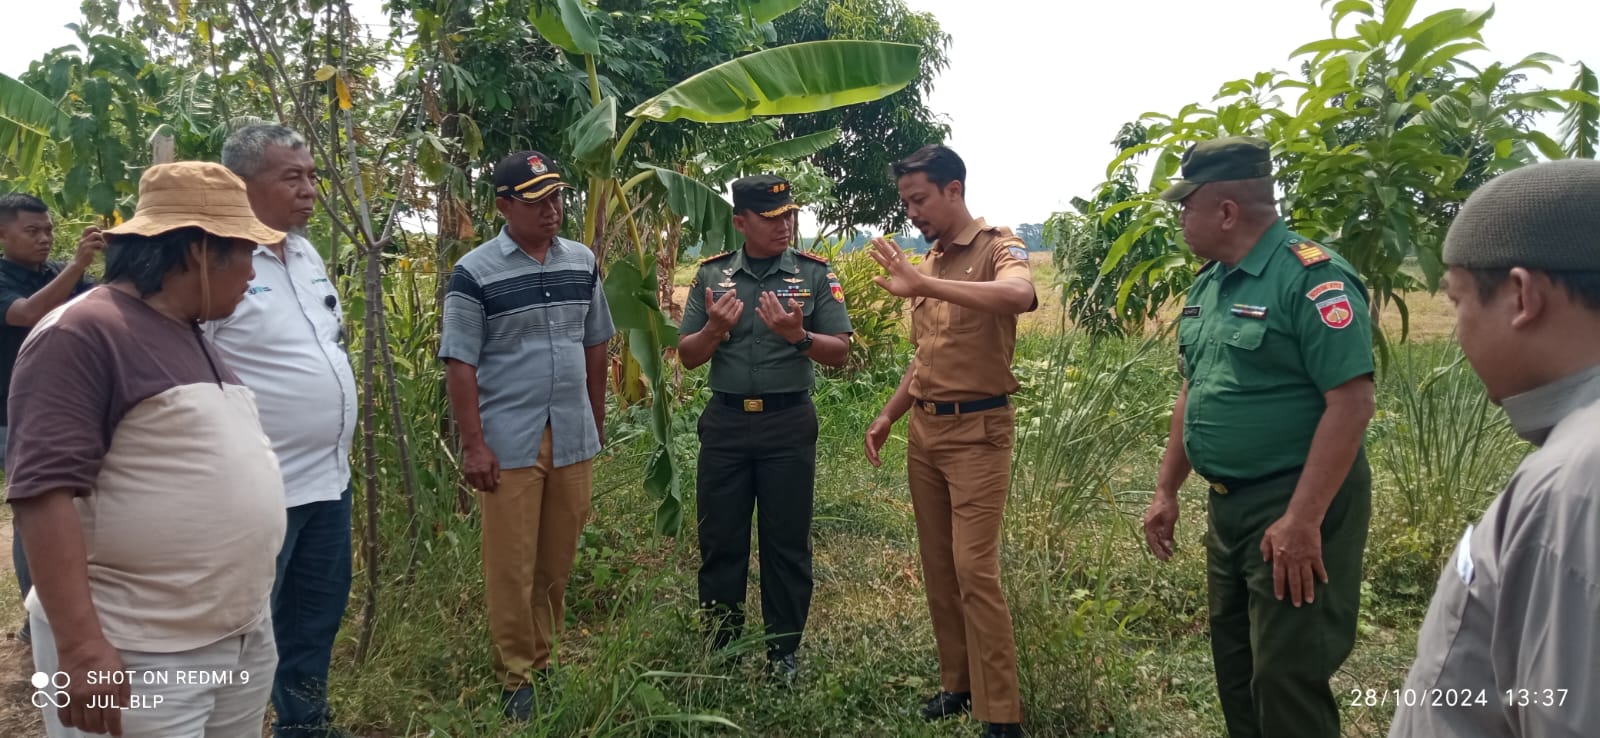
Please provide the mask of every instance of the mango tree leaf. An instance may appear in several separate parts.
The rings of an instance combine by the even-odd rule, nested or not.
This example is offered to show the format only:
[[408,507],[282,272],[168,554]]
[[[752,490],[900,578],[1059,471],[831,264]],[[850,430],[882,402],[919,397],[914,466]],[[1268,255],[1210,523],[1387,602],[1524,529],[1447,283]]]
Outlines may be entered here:
[[592,15],[582,0],[545,0],[533,4],[530,14],[530,21],[544,38],[563,50],[573,53],[599,56],[599,30]]
[[616,136],[617,104],[615,98],[607,96],[567,130],[567,141],[573,160],[600,166],[609,170],[609,158],[612,152],[610,143]]
[[744,163],[764,158],[783,160],[793,160],[813,155],[838,142],[841,135],[840,129],[834,128],[767,144],[748,151],[736,160],[723,165],[709,175],[709,179],[721,182],[734,175]]
[[1593,69],[1581,62],[1576,65],[1579,71],[1570,89],[1586,94],[1586,99],[1571,102],[1563,118],[1562,131],[1567,151],[1573,158],[1596,159],[1596,151],[1600,146],[1600,80]]
[[634,108],[628,115],[663,122],[684,119],[708,123],[739,122],[753,117],[812,113],[879,99],[905,88],[919,73],[920,48],[913,45],[874,41],[830,40],[793,44],[752,53],[702,71]]
[[655,172],[658,180],[668,192],[667,205],[674,213],[688,219],[689,226],[701,234],[704,248],[714,253],[739,247],[742,243],[742,238],[732,226],[733,208],[720,194],[703,183],[668,169],[644,165]]

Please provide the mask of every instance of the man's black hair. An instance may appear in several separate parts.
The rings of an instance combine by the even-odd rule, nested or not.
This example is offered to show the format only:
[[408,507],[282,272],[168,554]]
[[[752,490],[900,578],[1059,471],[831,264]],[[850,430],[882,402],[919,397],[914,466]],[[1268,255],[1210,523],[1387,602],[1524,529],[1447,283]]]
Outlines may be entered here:
[[967,171],[963,160],[951,149],[943,145],[931,144],[918,150],[909,156],[893,164],[892,171],[896,179],[921,171],[942,192],[949,183],[955,181],[964,183]]
[[42,213],[46,214],[49,212],[45,203],[38,198],[24,193],[8,193],[0,197],[0,226],[8,225],[15,220],[19,213],[24,212]]
[[211,263],[219,267],[226,266],[232,258],[231,242],[227,239],[216,237],[197,227],[187,227],[152,236],[133,234],[108,235],[105,253],[104,281],[109,282],[124,279],[132,281],[143,297],[160,292],[165,277],[174,270],[188,271],[187,258],[191,246],[197,242],[204,242],[210,254]]

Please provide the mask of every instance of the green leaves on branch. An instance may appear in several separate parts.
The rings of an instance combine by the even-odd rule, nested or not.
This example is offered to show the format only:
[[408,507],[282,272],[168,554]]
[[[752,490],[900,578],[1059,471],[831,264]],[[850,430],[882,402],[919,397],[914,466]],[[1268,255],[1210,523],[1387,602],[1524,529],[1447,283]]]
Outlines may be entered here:
[[1594,70],[1581,62],[1577,64],[1578,71],[1571,90],[1587,96],[1583,99],[1571,101],[1562,122],[1562,132],[1566,151],[1571,157],[1592,159],[1597,157],[1597,150],[1600,146],[1600,83]]
[[919,48],[906,44],[866,41],[815,41],[759,51],[716,66],[695,75],[631,110],[627,115],[665,122],[683,119],[706,123],[739,122],[755,116],[806,114],[879,99],[906,87],[918,74]]
[[787,161],[811,156],[840,141],[841,131],[837,127],[815,133],[778,141],[758,147],[747,152],[741,157],[721,166],[707,176],[710,181],[724,181],[737,175],[749,163],[772,159]]

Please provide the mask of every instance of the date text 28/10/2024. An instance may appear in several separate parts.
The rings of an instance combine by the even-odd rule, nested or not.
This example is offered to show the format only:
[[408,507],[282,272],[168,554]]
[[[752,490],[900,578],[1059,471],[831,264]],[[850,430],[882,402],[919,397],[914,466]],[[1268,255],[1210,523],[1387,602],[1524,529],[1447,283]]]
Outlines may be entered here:
[[[1355,707],[1375,707],[1392,704],[1398,707],[1459,708],[1486,707],[1492,703],[1489,690],[1453,689],[1437,689],[1421,690],[1407,689],[1373,690],[1352,689],[1350,706]],[[1496,694],[1502,698],[1499,703],[1517,707],[1560,707],[1565,704],[1569,689],[1508,689]]]

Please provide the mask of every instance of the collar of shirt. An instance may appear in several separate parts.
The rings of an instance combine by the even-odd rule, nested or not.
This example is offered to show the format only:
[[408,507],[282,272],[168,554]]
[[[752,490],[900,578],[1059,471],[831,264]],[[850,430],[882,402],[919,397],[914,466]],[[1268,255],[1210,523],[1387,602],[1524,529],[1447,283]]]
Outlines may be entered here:
[[1261,236],[1251,250],[1236,268],[1254,277],[1258,277],[1284,240],[1288,237],[1288,229],[1286,223],[1280,218]]
[[[285,249],[285,256],[292,254],[300,254],[303,249],[310,248],[310,244],[301,236],[291,233],[286,234],[283,244]],[[276,256],[275,252],[272,252],[269,244],[258,244],[253,254],[255,256],[269,254]]]
[[1571,413],[1600,400],[1600,365],[1595,365],[1560,380],[1502,400],[1502,405],[1518,435],[1532,444],[1543,445],[1552,430]]
[[[786,249],[780,256],[774,267],[778,270],[792,274],[799,274],[798,262],[793,249]],[[758,279],[762,279],[764,275],[757,275],[751,270],[748,257],[745,248],[741,247],[734,255],[732,264],[729,266],[735,271],[743,271]]]
[[35,268],[26,266],[5,258],[0,258],[0,269],[9,277],[15,280],[39,279],[43,278],[47,280],[54,277],[58,272],[55,264],[47,261]]
[[[974,219],[968,226],[949,240],[952,245],[964,247],[972,244],[980,232],[988,227],[984,218],[980,217]],[[940,239],[934,244],[933,249],[939,251],[945,251],[945,239]]]
[[[509,256],[516,252],[522,251],[526,255],[519,244],[510,236],[506,225],[502,227],[496,239],[503,255]],[[558,253],[563,246],[563,239],[556,235],[552,240],[550,255]],[[545,262],[549,262],[550,256],[546,256]]]

